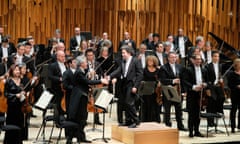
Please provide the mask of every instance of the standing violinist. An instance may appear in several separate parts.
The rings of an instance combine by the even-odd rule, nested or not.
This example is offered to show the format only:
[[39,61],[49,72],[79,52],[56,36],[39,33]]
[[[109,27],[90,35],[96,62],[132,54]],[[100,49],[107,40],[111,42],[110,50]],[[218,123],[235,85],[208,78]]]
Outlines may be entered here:
[[4,144],[22,144],[22,142],[24,138],[23,130],[24,126],[24,114],[21,110],[22,106],[24,102],[25,96],[25,91],[23,91],[22,86],[23,84],[20,75],[20,70],[19,66],[14,64],[14,65],[11,66],[9,70],[9,79],[6,80],[4,94],[7,98],[8,109],[7,110],[6,124],[9,124],[18,126],[21,130],[11,131],[6,131],[4,140]]
[[61,100],[63,96],[63,92],[61,86],[62,82],[62,78],[63,74],[66,70],[65,61],[65,55],[64,51],[60,50],[59,49],[56,53],[56,55],[57,61],[49,65],[48,74],[49,79],[51,82],[51,89],[54,94],[54,102],[57,106],[57,110],[59,111],[61,117],[64,113],[64,112],[61,107]]
[[239,95],[240,91],[240,60],[239,58],[235,60],[234,59],[233,68],[234,66],[234,71],[231,71],[228,75],[228,85],[231,90],[231,99],[232,107],[230,112],[231,130],[232,133],[235,133],[236,123],[236,113],[238,109],[238,115],[237,122],[238,120],[238,125],[237,127],[239,131],[240,129],[240,99]]
[[[208,86],[210,93],[207,93],[208,96],[207,101],[207,112],[212,113],[223,113],[223,107],[224,99],[225,99],[223,90],[224,88],[223,84],[222,71],[222,66],[219,62],[219,55],[220,55],[218,51],[212,51],[212,62],[206,65],[206,69],[208,74],[208,81],[207,79]],[[208,125],[211,126],[215,126],[214,119],[210,118],[208,120]]]
[[[168,55],[168,63],[167,63],[160,68],[160,80],[163,85],[170,85],[178,88],[179,96],[182,96],[182,93],[184,93],[184,88],[179,85],[182,84],[182,78],[184,71],[184,66],[183,68],[180,64],[176,64],[177,56],[178,55],[174,52],[169,52]],[[165,114],[164,116],[165,120],[164,120],[166,125],[170,127],[172,126],[172,124],[170,120],[170,114],[171,106],[174,105],[176,114],[177,126],[179,130],[187,131],[186,130],[182,122],[182,112],[181,107],[182,109],[182,104],[181,102],[177,102],[171,101],[167,99],[166,94],[165,96],[163,92],[163,105],[165,110]]]
[[[193,64],[192,64],[187,68],[187,72],[183,74],[184,78],[184,81],[183,79],[185,89],[187,92],[187,101],[188,119],[189,137],[195,137],[193,136],[199,137],[203,137],[199,130],[200,120],[200,116],[201,98],[203,96],[201,96],[203,88],[206,87],[206,83],[204,83],[206,79],[207,73],[206,75],[206,70],[201,67],[202,61],[201,55],[194,55],[192,56],[193,60]],[[193,132],[194,130],[194,134]]]

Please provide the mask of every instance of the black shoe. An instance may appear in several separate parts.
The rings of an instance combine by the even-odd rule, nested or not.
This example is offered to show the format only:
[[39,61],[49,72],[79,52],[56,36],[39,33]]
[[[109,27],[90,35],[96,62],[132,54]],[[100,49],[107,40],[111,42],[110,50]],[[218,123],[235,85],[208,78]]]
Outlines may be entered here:
[[171,127],[172,127],[172,123],[171,122],[167,122],[166,124],[165,122],[166,126]]
[[231,133],[235,133],[235,129],[233,128],[232,127]]
[[37,116],[38,115],[31,114],[31,117],[36,118]]
[[81,140],[81,142],[88,143],[92,143],[92,141],[88,140],[84,139],[86,140]]
[[137,126],[137,124],[135,123],[132,124],[127,127],[130,128],[136,128]]
[[102,125],[104,124],[99,121],[95,121],[94,123],[98,125]]
[[196,132],[194,135],[194,136],[199,137],[203,137],[205,136],[200,133],[201,132]]
[[129,126],[131,124],[123,123],[119,123],[118,126]]
[[178,130],[183,131],[187,131],[189,130],[183,127],[179,127]]
[[193,138],[194,137],[193,133],[190,132],[189,135],[190,138]]

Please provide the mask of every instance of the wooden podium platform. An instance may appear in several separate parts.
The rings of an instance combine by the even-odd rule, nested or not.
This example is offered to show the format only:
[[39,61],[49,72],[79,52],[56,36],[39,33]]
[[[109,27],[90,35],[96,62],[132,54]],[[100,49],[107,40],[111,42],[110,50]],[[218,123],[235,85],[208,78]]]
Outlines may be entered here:
[[167,127],[163,124],[153,123],[155,122],[150,122],[148,123],[142,123],[136,128],[131,128],[114,125],[112,127],[112,138],[126,144],[178,144],[179,142],[179,133],[177,129],[173,128]]

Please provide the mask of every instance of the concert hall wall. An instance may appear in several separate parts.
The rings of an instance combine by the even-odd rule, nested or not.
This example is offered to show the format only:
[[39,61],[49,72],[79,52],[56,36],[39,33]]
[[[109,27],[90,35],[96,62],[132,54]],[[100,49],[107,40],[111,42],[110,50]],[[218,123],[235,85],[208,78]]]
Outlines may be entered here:
[[160,34],[160,39],[165,41],[168,33],[170,33],[175,35],[180,27],[184,29],[184,33],[189,36],[192,42],[199,35],[203,35],[208,40],[214,40],[206,33],[211,31],[234,47],[240,49],[240,4],[239,0],[1,0],[0,5],[0,25],[3,26],[5,30],[5,34],[10,34],[13,42],[17,42],[17,38],[24,37],[31,35],[36,39],[36,43],[46,44],[48,39],[52,37],[54,32],[57,28],[61,30],[62,36],[66,41],[67,49],[69,46],[69,38],[73,35],[75,26],[79,26],[82,31],[91,31],[94,36],[101,36],[103,32],[108,32],[111,40],[113,41],[115,51],[116,51],[118,43],[123,37],[124,31],[129,31],[131,35],[132,39],[136,40],[137,46],[151,32],[155,32]]

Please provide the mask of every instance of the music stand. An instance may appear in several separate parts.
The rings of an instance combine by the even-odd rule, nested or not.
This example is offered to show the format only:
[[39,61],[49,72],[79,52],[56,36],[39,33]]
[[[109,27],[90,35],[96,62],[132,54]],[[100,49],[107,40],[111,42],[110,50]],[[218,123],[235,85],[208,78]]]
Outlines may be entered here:
[[[102,130],[96,128],[95,123],[95,114],[97,113],[94,107],[93,116],[93,127],[90,129],[86,130],[87,132],[90,131],[95,131],[102,132]],[[101,88],[94,88],[92,89],[93,93],[93,97],[94,101],[95,104],[95,100],[98,94],[99,95],[100,94],[100,90],[105,89],[107,89],[107,87],[103,87]]]
[[107,108],[114,96],[112,95],[114,94],[109,93],[106,89],[102,88],[103,89],[98,89],[98,91],[96,95],[96,99],[97,99],[95,103],[95,106],[103,110],[103,129],[102,138],[96,138],[92,140],[94,141],[98,140],[102,140],[106,143],[108,143],[108,140],[110,140],[110,138],[105,138],[105,113],[107,112]]
[[41,136],[42,135],[43,137],[42,142],[45,143],[49,143],[49,139],[47,142],[45,139],[45,128],[46,124],[45,120],[45,116],[47,109],[48,106],[52,99],[54,95],[53,95],[49,92],[46,90],[45,86],[43,86],[44,88],[44,90],[42,94],[38,100],[35,104],[34,107],[38,109],[43,111],[42,118],[42,123],[37,135],[37,136],[34,143],[37,142],[38,142],[38,138],[40,134],[41,130],[42,130]]
[[164,85],[160,86],[162,87],[162,91],[165,96],[166,96],[167,100],[179,103],[181,102],[181,95],[180,97],[176,89],[172,86],[168,85],[169,86]]

